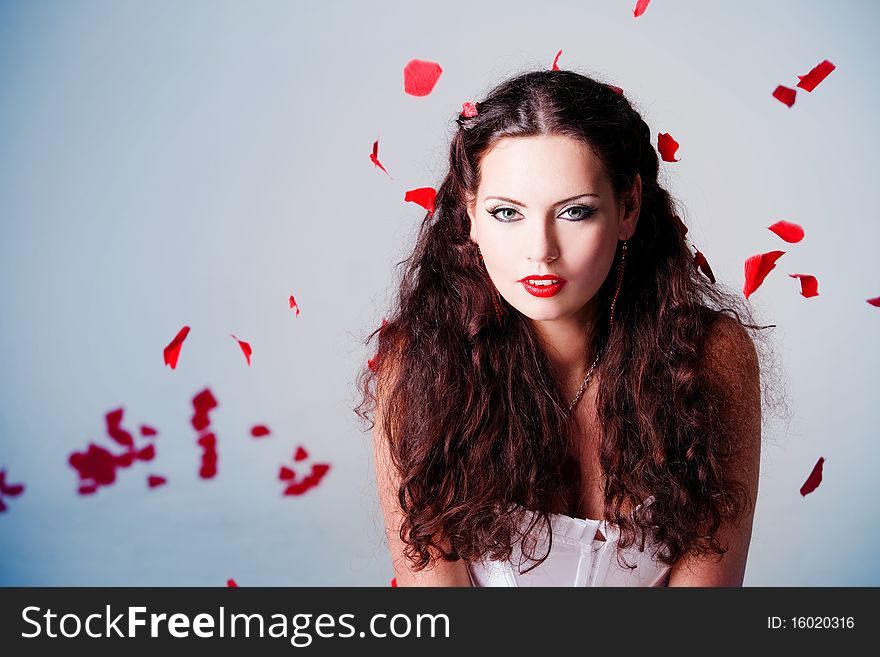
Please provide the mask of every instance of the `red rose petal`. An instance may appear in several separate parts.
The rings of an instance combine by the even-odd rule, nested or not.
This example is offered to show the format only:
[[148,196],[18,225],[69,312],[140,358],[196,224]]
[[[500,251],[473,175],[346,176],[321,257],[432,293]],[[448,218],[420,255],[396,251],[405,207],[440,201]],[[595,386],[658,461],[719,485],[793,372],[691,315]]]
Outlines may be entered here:
[[810,92],[830,74],[837,67],[827,59],[821,62],[804,76],[798,75],[799,80],[798,87]]
[[148,475],[148,485],[150,489],[163,485],[168,481],[165,477],[156,475]]
[[478,115],[478,111],[475,103],[470,101],[462,103],[462,110],[460,115],[464,117],[473,117]]
[[270,434],[270,431],[267,426],[263,425],[256,425],[251,428],[251,435],[254,437],[262,437]]
[[675,154],[679,147],[679,143],[668,133],[658,133],[658,149],[664,161],[673,162],[681,161],[679,159],[675,159]]
[[798,224],[786,221],[778,221],[767,228],[773,232],[786,242],[793,243],[800,242],[803,238],[805,233],[802,227]]
[[624,93],[623,89],[617,86],[609,84],[605,85],[610,88],[612,90],[619,95],[623,96],[625,94]]
[[876,297],[865,300],[868,301],[866,302],[876,307],[880,307],[880,296]]
[[200,431],[210,424],[208,413],[218,405],[216,400],[209,389],[206,388],[195,395],[192,401],[195,411],[191,421],[195,430]]
[[73,452],[68,459],[69,464],[77,470],[81,480],[92,481],[97,485],[108,485],[114,482],[116,478],[116,469],[117,461],[115,456],[107,450],[91,442],[86,452]]
[[0,512],[5,512],[8,508],[1,498],[0,499]]
[[157,435],[157,430],[147,425],[141,425],[140,430],[142,436],[152,436]]
[[6,472],[4,468],[3,470],[0,470],[0,495],[6,495],[12,497],[18,496],[24,491],[24,484],[17,484],[11,485],[6,483]]
[[761,254],[754,255],[747,259],[745,263],[745,282],[743,290],[746,300],[761,285],[770,271],[774,268],[776,261],[786,252],[777,250]]
[[281,466],[279,472],[279,480],[292,480],[296,478],[295,472],[291,469],[285,466]]
[[391,587],[397,587],[396,577],[393,577],[391,580]]
[[420,97],[430,94],[442,72],[441,66],[435,62],[413,59],[408,62],[404,68],[404,91],[408,94]]
[[130,467],[134,461],[135,453],[131,451],[128,451],[121,454],[115,456],[115,461],[118,466],[123,467]]
[[155,447],[152,443],[137,452],[137,459],[144,461],[149,461],[154,459],[155,455]]
[[378,140],[376,140],[373,145],[373,149],[370,155],[371,161],[378,167],[382,169],[385,173],[391,177],[389,173],[381,163],[378,158]]
[[807,479],[800,489],[801,496],[805,496],[817,488],[822,481],[824,457],[820,457],[814,467]]
[[796,90],[780,85],[779,84],[773,92],[772,96],[789,107],[792,107],[795,102]]
[[97,486],[93,484],[80,485],[78,490],[79,494],[84,495],[88,495],[93,494],[97,491]]
[[795,278],[799,278],[801,283],[801,295],[807,298],[818,296],[817,286],[818,286],[817,280],[814,276],[806,274],[789,274],[790,277]]
[[252,350],[248,342],[243,341],[239,339],[234,335],[231,334],[234,339],[238,342],[246,358],[248,366],[252,365],[251,364],[251,360]]
[[431,187],[424,187],[406,191],[404,199],[407,202],[413,202],[425,208],[430,214],[434,214],[436,194],[436,190]]
[[559,50],[556,55],[553,61],[552,65],[551,70],[559,70],[559,68],[557,64],[559,58],[563,51]]
[[642,15],[645,11],[650,1],[651,0],[638,0],[634,9],[634,17],[638,17]]
[[190,326],[184,326],[170,343],[165,348],[163,353],[164,359],[164,363],[174,369],[176,368],[177,363],[179,356],[181,347],[190,330]]
[[716,283],[716,280],[708,262],[704,255],[698,250],[695,251],[694,262],[696,267],[714,284]]
[[308,452],[301,446],[299,446],[296,451],[294,455],[294,461],[301,461],[308,458]]
[[119,444],[127,447],[131,447],[135,444],[132,435],[121,427],[121,422],[124,408],[119,408],[107,413],[105,417],[107,430],[108,435]]
[[368,367],[371,371],[375,372],[377,371],[377,367],[379,354],[378,353],[372,358],[368,359],[367,363]]
[[238,587],[238,586],[234,579],[228,579],[227,582],[227,587]]
[[203,465],[199,471],[199,476],[204,479],[209,479],[215,477],[217,472],[216,468],[212,465]]
[[216,437],[214,433],[208,433],[198,438],[197,442],[200,446],[204,447],[209,450],[213,450],[216,446]]
[[293,295],[290,295],[289,301],[290,307],[291,309],[296,308],[296,316],[300,315],[300,310],[297,303],[296,302]]

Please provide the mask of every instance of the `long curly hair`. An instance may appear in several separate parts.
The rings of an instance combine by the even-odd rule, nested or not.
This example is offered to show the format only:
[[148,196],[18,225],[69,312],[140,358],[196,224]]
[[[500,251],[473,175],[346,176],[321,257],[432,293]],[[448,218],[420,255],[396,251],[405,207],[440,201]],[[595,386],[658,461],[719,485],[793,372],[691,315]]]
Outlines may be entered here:
[[[549,528],[554,499],[576,500],[580,481],[569,438],[572,427],[568,404],[530,320],[501,298],[502,314],[496,316],[494,288],[469,237],[468,199],[476,198],[482,157],[502,138],[553,135],[569,136],[588,145],[600,160],[619,200],[632,191],[637,173],[643,182],[640,216],[632,236],[611,327],[607,321],[620,258],[620,247],[598,297],[596,321],[586,330],[592,353],[602,350],[597,398],[606,517],[620,528],[619,551],[635,543],[637,534],[649,530],[664,550],[657,558],[670,565],[684,554],[725,553],[714,535],[721,522],[745,512],[750,501],[744,487],[732,479],[726,464],[732,456],[731,428],[720,417],[723,395],[701,366],[708,329],[725,312],[742,326],[758,330],[743,299],[701,274],[686,239],[686,228],[669,193],[658,182],[658,159],[648,126],[620,89],[568,69],[523,72],[497,85],[477,106],[475,116],[456,115],[458,126],[449,146],[449,169],[437,191],[434,211],[426,213],[400,279],[394,306],[365,340],[367,347],[378,334],[378,346],[356,380],[362,398],[354,413],[369,422],[381,389],[381,431],[399,479],[398,500],[404,520],[399,533],[414,571],[430,565],[433,551],[444,560],[510,559],[514,539],[528,535],[540,519]],[[634,506],[653,494],[649,513],[623,513],[624,504]],[[536,511],[531,527],[521,534],[521,509]],[[548,555],[522,552],[538,566]],[[378,385],[392,369],[398,373],[387,385]]]

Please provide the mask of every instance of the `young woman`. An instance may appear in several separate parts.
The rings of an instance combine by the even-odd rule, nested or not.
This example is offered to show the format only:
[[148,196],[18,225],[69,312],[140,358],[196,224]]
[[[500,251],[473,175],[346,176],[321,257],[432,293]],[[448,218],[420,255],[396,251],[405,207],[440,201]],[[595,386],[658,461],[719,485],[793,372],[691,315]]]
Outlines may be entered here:
[[547,70],[523,73],[498,85],[473,111],[459,116],[449,155],[449,167],[402,277],[396,306],[369,338],[378,334],[378,351],[358,379],[365,398],[355,412],[369,420],[362,407],[375,403],[374,440],[377,482],[397,586],[741,586],[744,575],[757,492],[761,446],[761,391],[758,353],[741,317],[751,318],[745,302],[711,282],[698,269],[670,195],[658,183],[658,159],[648,126],[620,90],[570,70]]

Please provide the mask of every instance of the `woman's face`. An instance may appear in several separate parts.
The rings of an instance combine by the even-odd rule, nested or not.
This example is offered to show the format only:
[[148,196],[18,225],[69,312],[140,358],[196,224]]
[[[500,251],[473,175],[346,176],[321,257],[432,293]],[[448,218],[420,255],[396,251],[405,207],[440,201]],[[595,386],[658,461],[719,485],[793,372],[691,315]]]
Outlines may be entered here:
[[[591,151],[579,141],[563,136],[502,138],[482,159],[480,184],[475,202],[467,208],[471,224],[470,237],[480,247],[488,273],[501,295],[520,312],[534,320],[551,320],[578,317],[597,292],[609,273],[619,239],[627,239],[634,233],[641,195],[640,179],[636,180],[635,206],[626,210],[614,197],[611,185],[600,162]],[[550,274],[563,282],[550,288],[535,288],[520,281],[530,277]]]

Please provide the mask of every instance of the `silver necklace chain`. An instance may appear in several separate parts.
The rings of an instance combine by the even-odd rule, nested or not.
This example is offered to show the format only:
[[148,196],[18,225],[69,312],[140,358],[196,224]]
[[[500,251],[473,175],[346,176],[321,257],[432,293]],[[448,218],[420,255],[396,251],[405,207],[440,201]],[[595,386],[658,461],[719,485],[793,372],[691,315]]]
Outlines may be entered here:
[[569,406],[569,415],[575,405],[579,400],[585,389],[592,375],[601,354],[601,348],[595,358],[576,396]]

